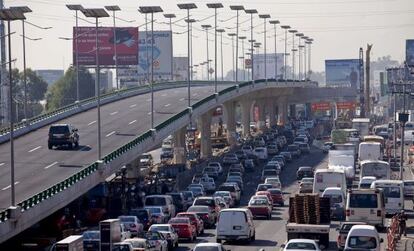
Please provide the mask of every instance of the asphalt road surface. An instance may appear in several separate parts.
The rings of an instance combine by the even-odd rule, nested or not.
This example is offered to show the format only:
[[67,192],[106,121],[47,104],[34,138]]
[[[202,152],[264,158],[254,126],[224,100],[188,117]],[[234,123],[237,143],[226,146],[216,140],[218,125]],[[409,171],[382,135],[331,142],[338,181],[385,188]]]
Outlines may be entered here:
[[[62,120],[56,123],[70,123],[79,129],[80,139],[80,145],[78,149],[69,150],[65,148],[49,150],[47,145],[48,131],[49,126],[44,127],[16,139],[14,143],[15,147],[15,179],[16,201],[19,202],[61,181],[97,160],[97,116],[96,109],[92,109]],[[124,99],[101,107],[102,149],[103,156],[138,136],[150,128],[150,93]],[[177,88],[154,92],[154,104],[156,113],[154,115],[156,125],[188,107],[187,88]],[[0,144],[0,209],[10,207],[10,143]],[[194,103],[214,93],[214,86],[207,86],[203,87],[192,87],[191,103]],[[218,88],[223,89],[224,85]]]

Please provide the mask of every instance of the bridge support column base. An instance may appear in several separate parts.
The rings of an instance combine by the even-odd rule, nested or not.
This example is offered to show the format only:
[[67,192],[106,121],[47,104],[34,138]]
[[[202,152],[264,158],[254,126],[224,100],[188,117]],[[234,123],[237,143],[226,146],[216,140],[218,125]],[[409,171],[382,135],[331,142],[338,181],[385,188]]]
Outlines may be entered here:
[[224,103],[223,108],[224,106],[225,113],[224,111],[225,117],[225,121],[227,129],[227,133],[226,134],[228,143],[231,148],[233,148],[236,144],[236,130],[235,111],[235,103],[231,101]]
[[8,219],[12,222],[17,222],[19,219],[22,213],[21,211],[21,207],[19,206],[12,206],[7,209],[10,211],[10,219]]
[[209,111],[202,115],[201,116],[200,121],[201,141],[200,151],[201,155],[200,157],[203,159],[208,158],[212,156],[211,135],[211,129],[212,113],[213,112]]
[[179,164],[186,164],[187,159],[186,156],[186,141],[185,143],[186,135],[186,127],[184,127],[180,129],[173,134],[174,156],[174,163]]
[[240,102],[241,108],[241,117],[243,129],[243,136],[246,137],[250,136],[250,114],[251,110],[252,102],[251,100],[243,100]]

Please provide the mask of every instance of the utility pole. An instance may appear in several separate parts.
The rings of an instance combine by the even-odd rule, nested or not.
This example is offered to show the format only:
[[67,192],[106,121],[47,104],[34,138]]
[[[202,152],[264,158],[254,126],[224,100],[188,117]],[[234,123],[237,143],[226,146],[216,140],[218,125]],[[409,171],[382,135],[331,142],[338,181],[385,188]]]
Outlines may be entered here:
[[371,110],[370,109],[371,107],[370,102],[371,104],[370,95],[370,55],[373,44],[367,44],[366,57],[366,76],[365,95],[365,115],[366,117],[370,117]]
[[359,91],[360,111],[360,117],[363,118],[365,117],[364,91],[364,82],[363,73],[364,71],[363,66],[364,58],[363,53],[363,49],[364,48],[360,47],[359,52],[359,78],[360,82]]
[[[4,21],[2,19],[0,22],[0,41],[1,45],[0,49],[1,55],[0,82],[1,80],[0,87],[0,119],[1,123],[5,124],[9,122],[8,103],[8,90],[7,77],[7,73],[6,66],[7,68],[6,59],[6,47],[5,45],[6,41]],[[4,9],[4,5],[3,0],[0,0],[0,9]]]

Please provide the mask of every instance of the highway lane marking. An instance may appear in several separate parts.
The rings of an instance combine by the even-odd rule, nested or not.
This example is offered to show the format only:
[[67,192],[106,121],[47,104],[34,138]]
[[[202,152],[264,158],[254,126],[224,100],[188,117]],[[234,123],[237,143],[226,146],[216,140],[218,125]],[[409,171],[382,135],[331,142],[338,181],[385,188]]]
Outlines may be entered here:
[[172,104],[167,104],[163,106],[168,107]]
[[53,166],[59,163],[56,161],[51,164],[45,167],[44,168],[44,169],[48,169]]
[[28,151],[30,153],[35,151],[41,148],[43,146],[38,146]]
[[88,126],[92,125],[98,121],[95,120],[89,123],[88,122]]
[[148,112],[148,115],[151,115],[151,112]]
[[114,131],[110,132],[110,133],[106,135],[106,137],[110,137],[112,135],[116,133],[116,131]]
[[[4,191],[8,189],[11,188],[11,185],[9,185],[5,187],[1,190]],[[20,183],[21,182],[17,181],[14,183],[16,185]]]
[[130,125],[136,122],[138,120],[134,120],[130,122],[129,121],[129,125]]
[[137,105],[137,104],[133,104],[133,105],[128,106],[131,108],[138,106]]
[[179,101],[184,101],[186,99],[184,98],[180,98]]
[[0,163],[0,167],[6,164],[4,163]]
[[110,113],[111,116],[117,114],[119,112],[117,111]]

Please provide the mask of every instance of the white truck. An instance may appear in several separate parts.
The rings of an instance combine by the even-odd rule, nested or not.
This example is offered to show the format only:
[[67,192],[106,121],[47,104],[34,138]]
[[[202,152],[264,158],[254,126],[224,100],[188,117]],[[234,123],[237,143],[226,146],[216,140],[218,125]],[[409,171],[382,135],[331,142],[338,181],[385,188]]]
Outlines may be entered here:
[[352,121],[352,127],[353,129],[357,129],[359,132],[360,137],[362,137],[368,135],[369,135],[369,127],[370,119],[368,118],[354,118]]
[[382,160],[383,156],[383,152],[382,150],[381,143],[375,142],[363,142],[359,144],[359,149],[358,154],[359,162],[361,162],[365,160]]
[[365,176],[373,176],[377,178],[377,180],[389,180],[391,177],[391,171],[389,163],[384,161],[378,160],[365,160],[360,163],[360,179]]
[[82,251],[84,250],[83,245],[83,236],[81,235],[72,235],[56,243],[54,251]]
[[337,170],[342,170],[345,174],[347,185],[352,185],[355,175],[355,158],[354,151],[352,150],[330,150],[329,152],[328,169]]

